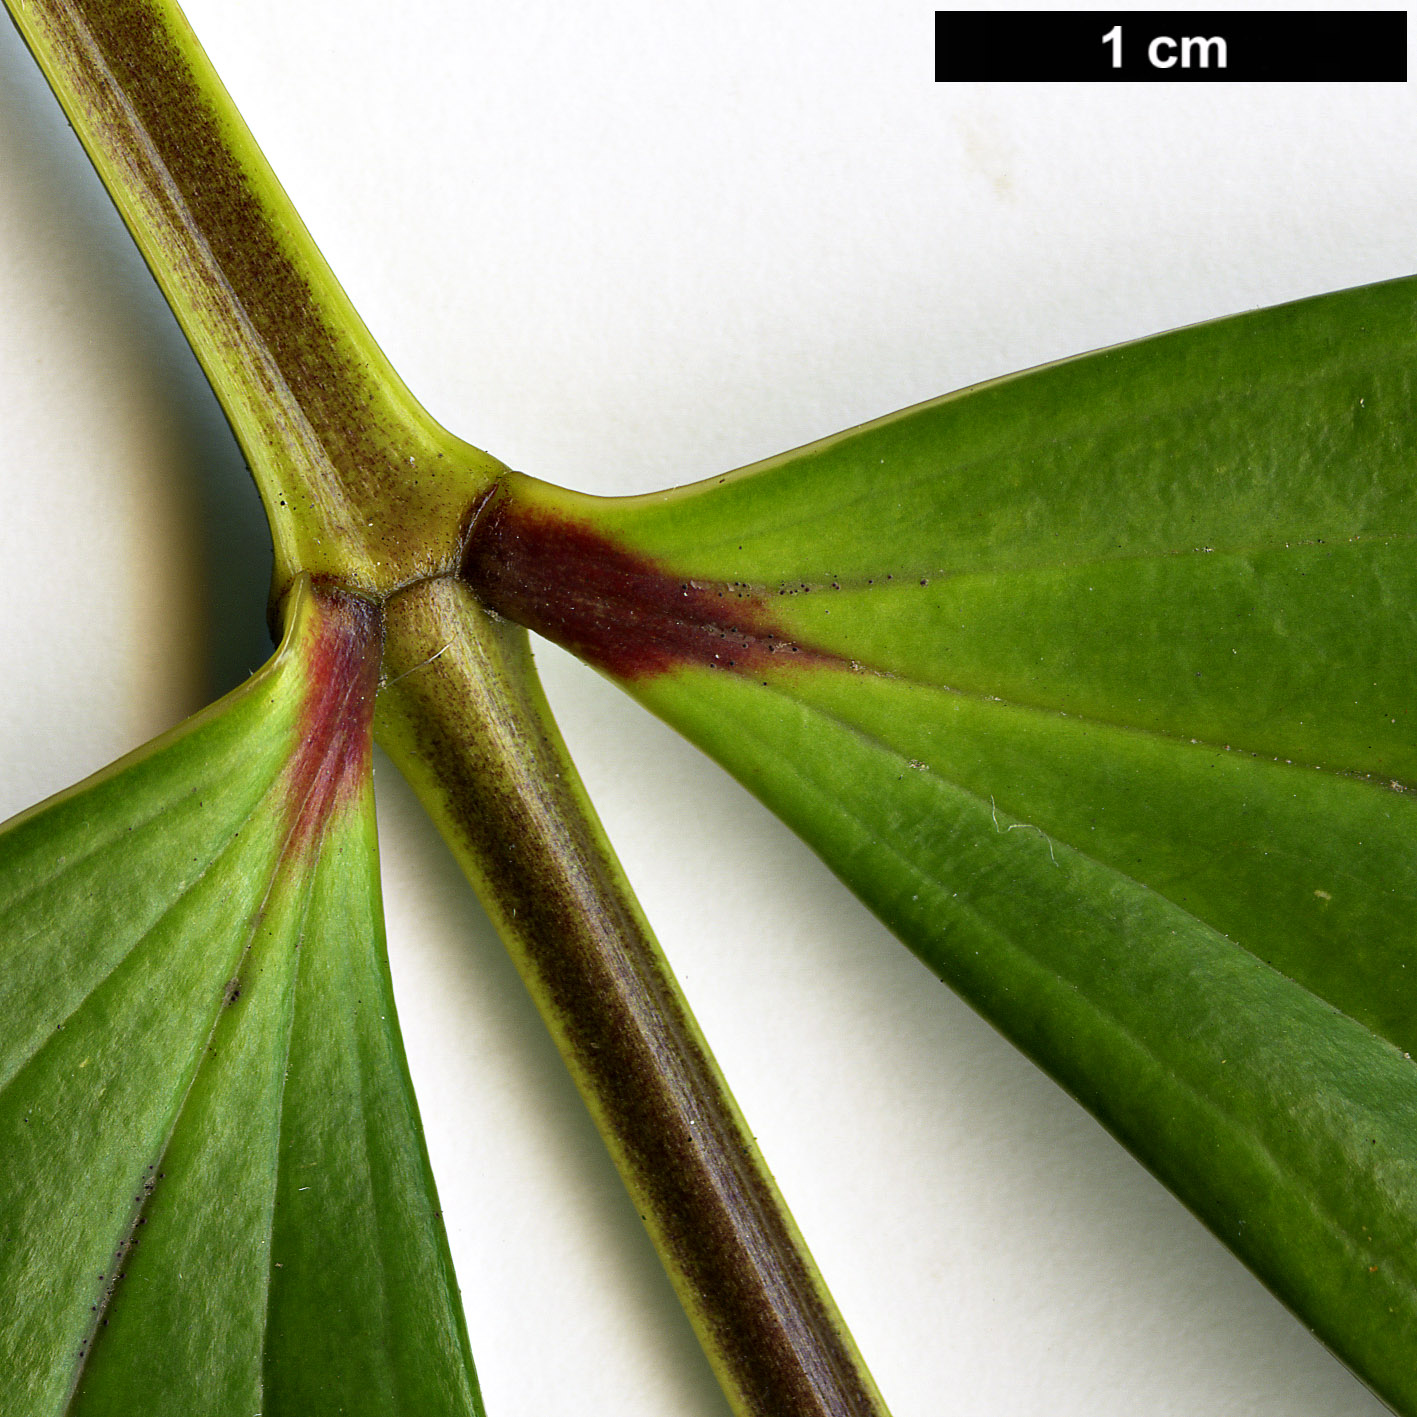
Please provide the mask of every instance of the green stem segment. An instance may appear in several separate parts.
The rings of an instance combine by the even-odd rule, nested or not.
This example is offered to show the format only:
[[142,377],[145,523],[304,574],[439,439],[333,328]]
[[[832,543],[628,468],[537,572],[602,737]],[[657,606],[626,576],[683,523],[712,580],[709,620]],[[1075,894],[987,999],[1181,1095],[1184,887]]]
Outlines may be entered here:
[[501,469],[495,460],[448,435],[420,407],[392,370],[326,265],[175,4],[159,0],[6,0],[18,27],[39,62],[212,382],[256,478],[273,532],[277,594],[302,569],[372,594],[455,567],[462,511]]
[[437,820],[504,936],[604,1136],[735,1409],[743,1417],[880,1417],[885,1411],[711,1058],[590,808],[539,689],[524,631],[486,613],[457,577],[467,512],[487,495],[503,469],[493,459],[447,434],[420,408],[389,367],[315,248],[176,7],[162,0],[6,0],[209,375],[251,465],[273,527],[277,596],[303,571],[383,605],[387,622],[379,733]]

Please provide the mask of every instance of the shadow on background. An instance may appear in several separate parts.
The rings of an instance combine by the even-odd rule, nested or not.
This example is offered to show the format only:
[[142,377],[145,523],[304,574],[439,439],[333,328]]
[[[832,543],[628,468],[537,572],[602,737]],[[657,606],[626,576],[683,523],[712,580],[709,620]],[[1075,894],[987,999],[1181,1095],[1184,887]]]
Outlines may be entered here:
[[265,616],[272,557],[264,515],[249,472],[205,376],[38,69],[11,23],[0,21],[0,156],[11,219],[42,232],[45,264],[81,306],[93,343],[130,350],[131,372],[161,429],[162,465],[140,470],[144,482],[167,500],[160,521],[185,530],[185,548],[153,547],[153,555],[173,554],[190,572],[193,672],[186,680],[192,701],[181,708],[186,713],[235,686],[267,658],[271,647]]

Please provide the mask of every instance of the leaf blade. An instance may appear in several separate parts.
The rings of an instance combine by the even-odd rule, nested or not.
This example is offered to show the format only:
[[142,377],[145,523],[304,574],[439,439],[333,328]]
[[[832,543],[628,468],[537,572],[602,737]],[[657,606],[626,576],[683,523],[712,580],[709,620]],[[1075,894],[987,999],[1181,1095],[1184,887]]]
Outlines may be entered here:
[[[355,598],[306,588],[298,598],[285,643],[267,669],[197,721],[16,822],[0,839],[8,998],[29,1011],[31,1049],[0,1088],[0,1123],[10,1143],[0,1187],[2,1342],[27,1413],[192,1412],[308,1411],[312,1400],[354,1411],[481,1412],[461,1312],[395,1021],[384,953],[368,755],[379,646],[377,619]],[[82,978],[35,995],[33,984],[90,953],[107,955]],[[365,1105],[378,1109],[378,1128],[356,1148],[350,1132]],[[86,889],[44,862],[73,857]],[[321,1159],[306,1177],[293,1172],[311,1153]]]
[[1409,1266],[1417,1199],[1410,1121],[1417,1111],[1414,1064],[1391,1044],[1144,885],[926,771],[859,729],[817,712],[803,711],[789,743],[777,712],[740,679],[716,673],[693,693],[697,711],[675,704],[673,721],[698,742],[693,716],[702,711],[721,762],[718,724],[731,717],[740,749],[725,765],[792,826],[931,967],[1086,1105],[1399,1410],[1410,1410],[1415,1395],[1404,1360],[1417,1316],[1417,1275]]

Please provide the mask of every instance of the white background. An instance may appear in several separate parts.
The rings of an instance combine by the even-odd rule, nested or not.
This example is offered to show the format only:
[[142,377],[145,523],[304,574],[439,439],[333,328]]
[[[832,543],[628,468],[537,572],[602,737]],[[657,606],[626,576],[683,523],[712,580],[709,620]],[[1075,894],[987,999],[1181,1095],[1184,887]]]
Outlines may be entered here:
[[[934,85],[931,8],[900,3],[468,3],[464,0],[193,0],[193,23],[321,246],[396,366],[439,419],[519,469],[600,492],[639,491],[716,473],[978,379],[1191,321],[1410,272],[1417,257],[1417,106],[1402,85]],[[1381,1409],[1191,1218],[1063,1095],[942,989],[746,793],[593,675],[548,648],[538,655],[569,740],[635,885],[896,1416],[1364,1417]],[[257,501],[199,373],[14,33],[0,30],[0,817],[62,787],[179,719],[261,662],[267,555]],[[570,1412],[722,1417],[726,1409],[586,1118],[490,930],[391,767],[378,775],[393,972],[489,1410],[496,1417]]]

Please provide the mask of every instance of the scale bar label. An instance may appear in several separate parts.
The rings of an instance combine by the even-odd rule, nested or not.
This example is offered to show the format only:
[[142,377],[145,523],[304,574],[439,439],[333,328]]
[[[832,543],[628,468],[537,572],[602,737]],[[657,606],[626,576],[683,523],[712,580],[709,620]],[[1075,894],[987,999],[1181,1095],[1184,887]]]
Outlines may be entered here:
[[935,15],[935,77],[937,81],[1309,82],[1314,81],[1407,81],[1407,11],[1157,11],[1139,12],[937,11]]

